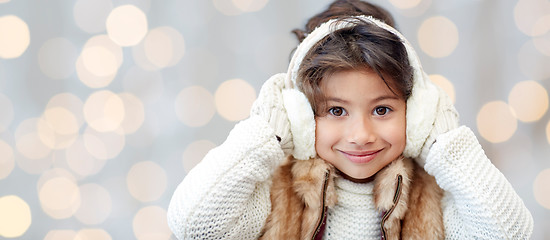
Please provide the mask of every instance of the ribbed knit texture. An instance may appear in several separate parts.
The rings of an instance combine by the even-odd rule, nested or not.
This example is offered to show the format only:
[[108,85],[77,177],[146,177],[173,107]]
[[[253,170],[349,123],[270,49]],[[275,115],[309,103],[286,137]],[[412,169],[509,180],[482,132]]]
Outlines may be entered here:
[[343,239],[352,240],[364,240],[373,239],[380,240],[380,228],[381,214],[377,211],[375,207],[373,191],[374,183],[354,183],[348,180],[341,178],[337,178],[335,182],[336,184],[336,192],[338,196],[338,204],[333,208],[328,210],[327,215],[327,222],[324,239],[337,240]]
[[[179,239],[257,239],[271,208],[269,193],[271,173],[282,162],[283,152],[266,120],[253,117],[238,124],[223,144],[209,152],[203,161],[196,166],[185,178],[175,192],[168,210],[168,220],[170,228]],[[521,200],[504,177],[485,155],[471,130],[465,127],[460,127],[438,137],[428,156],[425,167],[428,173],[434,175],[438,184],[446,191],[442,202],[446,235],[446,239],[530,239],[533,227],[533,219]],[[380,217],[374,209],[370,184],[363,185],[337,180],[339,204],[328,212],[326,235],[327,239],[379,239],[379,225]]]
[[222,145],[210,151],[200,163],[188,173],[173,195],[168,211],[168,222],[171,229],[179,239],[257,239],[263,225],[270,211],[271,206],[269,195],[269,178],[275,169],[281,162],[284,156],[280,146],[269,124],[260,117],[252,117],[236,125]]
[[428,155],[425,167],[426,171],[435,177],[438,184],[445,192],[443,201],[444,221],[447,239],[529,239],[533,228],[533,218],[523,203],[503,174],[489,161],[472,131],[468,128],[463,126],[439,137]]

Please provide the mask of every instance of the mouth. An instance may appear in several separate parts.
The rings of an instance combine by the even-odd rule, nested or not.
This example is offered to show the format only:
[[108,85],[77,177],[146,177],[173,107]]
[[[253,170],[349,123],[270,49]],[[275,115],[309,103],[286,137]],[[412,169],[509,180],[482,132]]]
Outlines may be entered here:
[[361,164],[367,163],[373,160],[383,149],[379,149],[381,150],[371,151],[340,151],[347,159],[354,163]]

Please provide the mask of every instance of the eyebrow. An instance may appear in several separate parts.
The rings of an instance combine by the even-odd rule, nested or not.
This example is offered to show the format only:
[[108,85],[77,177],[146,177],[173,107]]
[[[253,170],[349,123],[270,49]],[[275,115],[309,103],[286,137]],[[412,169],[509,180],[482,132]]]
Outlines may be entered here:
[[[385,100],[401,100],[401,98],[397,96],[393,95],[383,95],[373,99],[373,102],[377,102]],[[326,98],[327,103],[329,101],[331,101],[341,103],[348,103],[349,101],[336,97],[328,97],[330,98]]]

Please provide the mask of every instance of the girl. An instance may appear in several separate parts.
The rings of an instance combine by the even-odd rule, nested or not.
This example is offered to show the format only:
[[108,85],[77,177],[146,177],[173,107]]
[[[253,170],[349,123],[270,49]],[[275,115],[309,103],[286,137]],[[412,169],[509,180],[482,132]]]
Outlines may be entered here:
[[505,178],[486,157],[473,132],[465,126],[458,127],[458,115],[447,95],[430,82],[420,65],[417,55],[403,36],[393,28],[393,19],[385,10],[365,2],[353,0],[337,0],[328,9],[309,20],[304,31],[294,31],[301,42],[294,53],[287,73],[274,75],[263,85],[258,98],[252,107],[250,118],[237,124],[223,144],[209,152],[201,163],[190,172],[176,190],[169,206],[168,215],[170,228],[179,239],[529,239],[534,224],[531,215]]

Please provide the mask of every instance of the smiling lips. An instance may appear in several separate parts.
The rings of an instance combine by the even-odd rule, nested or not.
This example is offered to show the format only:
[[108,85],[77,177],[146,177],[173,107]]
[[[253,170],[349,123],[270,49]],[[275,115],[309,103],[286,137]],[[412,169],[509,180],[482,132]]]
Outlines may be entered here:
[[354,163],[361,164],[367,163],[374,159],[377,155],[378,153],[382,151],[382,149],[374,151],[340,151],[344,156]]

